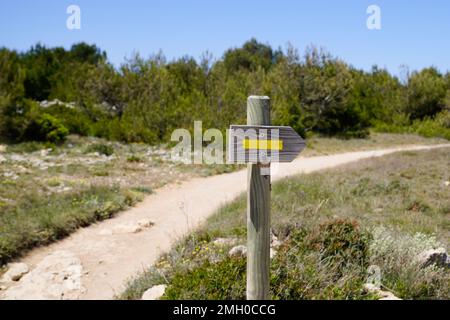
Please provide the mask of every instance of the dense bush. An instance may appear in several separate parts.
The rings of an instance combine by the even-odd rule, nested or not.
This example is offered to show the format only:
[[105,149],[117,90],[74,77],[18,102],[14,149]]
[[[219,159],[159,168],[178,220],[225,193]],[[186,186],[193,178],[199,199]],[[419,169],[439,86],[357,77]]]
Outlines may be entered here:
[[359,70],[315,47],[308,48],[304,57],[300,57],[296,49],[290,46],[285,50],[274,50],[252,38],[240,47],[227,50],[221,59],[215,60],[206,53],[199,61],[187,56],[168,62],[161,52],[146,60],[135,54],[117,69],[107,62],[106,54],[95,46],[82,43],[72,46],[70,50],[62,48],[47,48],[39,44],[22,53],[0,48],[0,106],[7,105],[7,118],[0,120],[1,137],[14,141],[23,141],[22,127],[27,121],[23,114],[13,110],[22,107],[25,101],[59,100],[72,103],[75,108],[67,108],[62,104],[34,112],[52,114],[70,133],[98,136],[113,140],[154,143],[167,142],[173,130],[179,128],[193,129],[193,120],[202,120],[204,128],[218,128],[224,132],[233,123],[245,123],[246,115],[245,103],[248,95],[269,95],[272,100],[272,122],[276,125],[289,125],[302,135],[313,132],[344,137],[366,137],[370,126],[405,131],[411,125],[422,127],[415,121],[428,122],[418,132],[427,135],[438,134],[447,138],[437,127],[429,128],[437,115],[450,106],[450,76],[441,74],[434,67],[415,72],[402,82],[385,70],[375,66],[370,72]]
[[355,264],[366,266],[368,258],[368,247],[369,237],[364,233],[359,230],[358,224],[354,221],[338,219],[327,221],[318,226],[308,237],[308,241],[313,250],[320,251],[324,259],[328,259],[333,260],[340,265]]
[[61,122],[64,127],[66,127],[71,134],[78,134],[83,136],[87,136],[93,134],[94,123],[88,115],[87,112],[83,112],[83,109],[79,108],[69,108],[64,105],[58,104],[45,109],[45,112],[57,119]]
[[408,133],[415,133],[425,137],[441,137],[450,140],[450,129],[449,125],[450,121],[450,111],[443,111],[435,116],[435,118],[430,118],[428,117],[422,120],[416,120],[410,123],[406,124],[398,124],[376,123],[375,130],[380,132],[401,133],[405,132]]
[[31,106],[27,104],[25,105],[19,105],[15,103],[9,98],[0,96],[0,140],[5,141],[18,142],[23,140],[26,128],[28,127],[29,121],[26,114],[30,112]]
[[[287,240],[278,251],[277,255],[271,260],[271,295],[273,299],[357,299],[365,296],[361,289],[366,277],[366,271],[369,258],[369,237],[366,232],[361,231],[355,222],[347,220],[330,220],[310,230],[299,227],[292,230]],[[203,252],[205,261],[200,259],[197,266],[182,268],[169,277],[169,283],[164,298],[169,299],[245,299],[246,258],[233,258],[227,257],[215,263],[210,262],[212,252],[208,254],[209,250],[200,250],[188,261],[197,261]]]
[[407,89],[408,100],[407,102],[406,111],[410,116],[412,120],[419,119],[423,119],[426,117],[433,117],[438,113],[442,111],[445,106],[445,99],[448,88],[447,89],[444,77],[434,68],[429,68],[421,71],[421,72],[414,72],[409,81]]
[[41,141],[53,143],[59,143],[64,141],[69,131],[58,119],[46,113],[42,112],[37,104],[29,100],[25,100],[21,102],[11,102],[11,100],[5,99],[2,104],[0,100],[0,133],[3,140],[14,142],[33,141]]
[[365,296],[361,288],[365,280],[368,258],[369,236],[360,230],[355,222],[344,220],[329,220],[312,230],[294,230],[289,239],[281,248],[272,263],[272,274],[271,287],[273,291],[273,299],[360,299]]
[[35,119],[31,120],[26,130],[25,135],[27,140],[44,141],[54,143],[60,143],[64,141],[69,133],[69,131],[63,126],[59,120],[48,114],[44,114],[38,115]]

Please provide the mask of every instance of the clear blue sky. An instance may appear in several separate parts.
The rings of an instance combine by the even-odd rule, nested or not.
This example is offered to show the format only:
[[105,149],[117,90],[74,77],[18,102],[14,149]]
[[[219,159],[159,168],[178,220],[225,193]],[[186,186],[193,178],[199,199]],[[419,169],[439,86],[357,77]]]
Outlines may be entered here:
[[[292,1],[238,0],[166,0],[162,1],[140,0],[70,0],[0,0],[0,45],[19,50],[25,50],[38,42],[51,46],[63,46],[68,48],[71,44],[82,41],[96,44],[106,51],[110,60],[117,66],[134,52],[138,52],[145,57],[161,49],[169,59],[188,54],[197,58],[207,49],[218,59],[227,48],[239,46],[252,37],[276,47],[285,47],[289,41],[302,52],[308,44],[314,44],[325,48],[333,54],[359,68],[369,69],[373,64],[388,68],[393,74],[398,74],[400,65],[407,65],[413,70],[432,65],[436,66],[442,71],[450,70],[450,1],[446,0],[327,0]],[[381,7],[382,29],[378,31],[368,30],[366,26],[366,9],[371,3]],[[66,9],[71,3],[81,7],[81,30],[68,30],[66,26],[67,14]]]

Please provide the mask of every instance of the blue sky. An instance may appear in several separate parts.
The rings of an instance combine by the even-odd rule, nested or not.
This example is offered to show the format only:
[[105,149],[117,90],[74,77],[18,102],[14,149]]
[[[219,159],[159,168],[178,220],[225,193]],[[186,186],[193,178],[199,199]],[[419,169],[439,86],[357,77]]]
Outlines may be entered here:
[[[386,68],[394,74],[399,74],[400,66],[407,65],[412,70],[434,65],[444,72],[450,69],[450,1],[446,0],[327,0],[290,1],[284,0],[273,1],[233,0],[210,1],[200,0],[167,0],[163,1],[139,0],[70,0],[0,0],[0,45],[19,50],[25,50],[38,42],[51,46],[63,46],[68,48],[71,44],[82,41],[96,44],[106,51],[110,60],[117,66],[134,52],[138,52],[145,58],[161,49],[169,59],[188,54],[198,59],[206,49],[219,59],[227,48],[239,46],[252,37],[276,47],[284,47],[289,41],[303,53],[306,46],[313,44],[324,48],[358,68],[368,69],[375,64]],[[382,30],[368,30],[366,26],[366,9],[373,3],[381,8]],[[81,7],[81,30],[68,30],[66,26],[67,14],[66,9],[71,3]]]

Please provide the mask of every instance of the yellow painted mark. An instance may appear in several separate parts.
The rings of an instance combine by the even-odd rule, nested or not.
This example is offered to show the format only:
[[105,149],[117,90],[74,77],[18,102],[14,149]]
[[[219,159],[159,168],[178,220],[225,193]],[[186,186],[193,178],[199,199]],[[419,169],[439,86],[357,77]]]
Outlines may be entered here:
[[254,149],[259,150],[279,150],[279,151],[283,150],[283,141],[281,140],[268,140],[248,139],[244,139],[243,142],[243,148],[246,150]]

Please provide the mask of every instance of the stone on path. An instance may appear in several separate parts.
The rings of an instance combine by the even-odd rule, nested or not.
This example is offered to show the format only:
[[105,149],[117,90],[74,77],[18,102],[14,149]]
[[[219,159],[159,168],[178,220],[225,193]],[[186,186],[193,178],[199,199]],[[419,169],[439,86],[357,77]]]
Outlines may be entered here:
[[144,292],[143,296],[142,296],[141,300],[159,300],[164,294],[166,289],[166,285],[158,285],[151,288]]
[[109,229],[103,229],[98,232],[99,235],[106,236],[116,234],[126,234],[137,233],[142,231],[145,229],[149,228],[155,224],[152,221],[148,220],[142,220],[134,222],[129,222],[124,224],[120,224],[113,227]]
[[78,299],[85,291],[81,279],[83,272],[83,268],[79,259],[73,253],[66,251],[56,251],[46,257],[40,262],[36,266],[32,271],[22,277],[22,278],[16,285],[9,288],[2,294],[2,299],[13,300],[45,300]]
[[24,275],[29,272],[29,270],[28,266],[24,263],[11,263],[7,265],[7,270],[5,274],[3,276],[1,280],[3,282],[18,281]]

